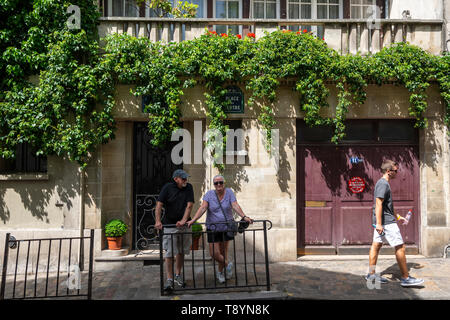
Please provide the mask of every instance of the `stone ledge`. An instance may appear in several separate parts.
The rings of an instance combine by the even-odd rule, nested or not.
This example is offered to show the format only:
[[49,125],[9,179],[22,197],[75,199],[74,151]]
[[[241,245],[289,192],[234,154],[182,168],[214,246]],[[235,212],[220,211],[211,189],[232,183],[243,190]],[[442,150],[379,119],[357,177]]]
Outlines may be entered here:
[[49,179],[49,175],[45,173],[25,173],[21,174],[4,174],[0,175],[0,181],[48,181]]
[[[160,255],[159,250],[155,250],[137,251],[134,250],[130,252],[128,247],[121,250],[102,250],[101,255],[94,260],[97,262],[109,262],[107,261],[116,262],[136,261],[155,260],[159,260]],[[115,254],[110,251],[122,251],[119,253]],[[120,254],[126,252],[126,253],[121,255]]]
[[[117,262],[140,261],[159,261],[160,257],[160,253],[158,249],[140,251],[134,250],[130,252],[128,248],[125,248],[121,250],[102,250],[101,255],[95,258],[95,262]],[[203,254],[201,250],[194,250],[194,254],[193,256],[195,262],[203,261]],[[185,255],[185,261],[192,261],[192,251]],[[212,259],[208,252],[205,251],[205,261],[211,261]],[[117,253],[113,251],[118,251]]]

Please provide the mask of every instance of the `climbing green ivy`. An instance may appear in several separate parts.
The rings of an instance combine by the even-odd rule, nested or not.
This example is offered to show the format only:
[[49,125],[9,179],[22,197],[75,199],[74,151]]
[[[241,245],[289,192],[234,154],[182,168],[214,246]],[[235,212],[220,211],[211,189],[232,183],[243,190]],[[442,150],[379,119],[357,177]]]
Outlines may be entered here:
[[[2,51],[0,58],[0,70],[2,75],[0,85],[0,155],[4,158],[14,158],[17,144],[25,142],[33,146],[37,154],[66,156],[84,167],[98,144],[108,142],[114,135],[115,124],[112,115],[112,109],[114,105],[112,77],[105,70],[101,58],[97,35],[99,13],[96,4],[91,0],[76,1],[81,13],[80,29],[69,29],[66,23],[71,13],[66,12],[72,1],[35,0],[23,6],[21,1],[11,1],[1,0],[0,5],[0,47]],[[34,75],[39,75],[37,84],[29,78]]]
[[[275,125],[275,107],[281,79],[294,81],[293,89],[298,92],[300,109],[308,125],[325,125],[334,127],[333,143],[339,143],[345,136],[345,120],[350,108],[365,103],[367,83],[381,84],[391,80],[403,86],[410,92],[409,114],[416,119],[415,127],[426,128],[427,90],[434,81],[439,85],[446,112],[443,120],[450,127],[450,63],[448,55],[434,56],[415,46],[399,43],[368,56],[342,55],[328,47],[325,41],[307,32],[275,31],[255,40],[255,34],[239,35],[218,34],[210,30],[194,40],[165,44],[127,35],[112,34],[105,39],[105,46],[100,49],[97,37],[98,10],[91,0],[78,1],[83,11],[81,30],[69,30],[66,25],[68,1],[36,0],[26,7],[19,7],[19,1],[0,0],[0,47],[3,53],[0,59],[0,70],[5,76],[0,81],[0,157],[13,158],[17,143],[30,142],[40,154],[65,156],[85,167],[96,146],[114,138],[115,123],[113,118],[114,88],[119,84],[132,84],[132,94],[151,97],[145,111],[149,114],[149,129],[155,146],[164,145],[179,126],[181,114],[179,107],[185,89],[201,82],[206,89],[205,100],[209,128],[218,129],[226,142],[226,127],[223,121],[226,117],[226,85],[231,82],[244,83],[250,94],[248,104],[259,111],[258,121],[268,134],[268,147],[271,141],[270,131]],[[337,103],[332,117],[326,117],[330,91],[334,87],[337,93]],[[222,171],[221,150],[215,149],[215,165]],[[29,80],[30,75],[39,75],[39,84],[34,86]],[[218,142],[212,137],[207,142],[211,146]]]

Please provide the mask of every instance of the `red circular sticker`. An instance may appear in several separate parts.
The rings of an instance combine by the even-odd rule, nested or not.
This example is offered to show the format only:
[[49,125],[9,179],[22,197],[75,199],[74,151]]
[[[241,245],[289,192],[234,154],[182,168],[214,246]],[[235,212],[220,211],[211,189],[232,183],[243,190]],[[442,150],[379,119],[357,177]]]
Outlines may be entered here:
[[364,191],[365,187],[365,182],[362,178],[358,177],[354,177],[350,179],[348,183],[350,190],[354,193],[360,193]]

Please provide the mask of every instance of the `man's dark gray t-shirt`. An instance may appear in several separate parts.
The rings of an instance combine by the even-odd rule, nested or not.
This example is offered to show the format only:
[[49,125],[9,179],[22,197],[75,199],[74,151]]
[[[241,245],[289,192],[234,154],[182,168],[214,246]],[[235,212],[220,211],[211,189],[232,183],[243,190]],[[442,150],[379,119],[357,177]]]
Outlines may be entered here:
[[382,207],[382,225],[390,224],[393,223],[397,223],[394,215],[394,211],[391,191],[390,186],[387,180],[383,178],[378,180],[375,186],[374,196],[373,215],[372,220],[374,225],[376,222],[376,216],[375,212],[376,202],[376,198],[380,198],[384,199]]

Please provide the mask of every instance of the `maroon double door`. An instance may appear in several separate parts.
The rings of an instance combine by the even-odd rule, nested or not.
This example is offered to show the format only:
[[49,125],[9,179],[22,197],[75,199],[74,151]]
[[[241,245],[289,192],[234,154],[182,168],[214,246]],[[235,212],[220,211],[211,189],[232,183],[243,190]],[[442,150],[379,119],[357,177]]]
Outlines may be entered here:
[[[399,162],[399,170],[396,178],[390,181],[395,211],[404,217],[411,208],[413,216],[408,226],[399,225],[405,243],[413,248],[419,244],[419,227],[420,223],[419,204],[419,169],[418,146],[396,145],[351,145],[347,146],[313,145],[297,145],[297,224],[298,236],[297,240],[299,253],[329,252],[341,253],[345,251],[352,254],[351,249],[370,245],[372,241],[373,231],[371,216],[372,212],[374,186],[382,175],[380,167],[384,159],[391,159]],[[365,188],[362,193],[355,193],[349,188],[348,181],[355,177],[359,177],[364,180]],[[353,164],[350,158],[357,158],[361,161]]]

